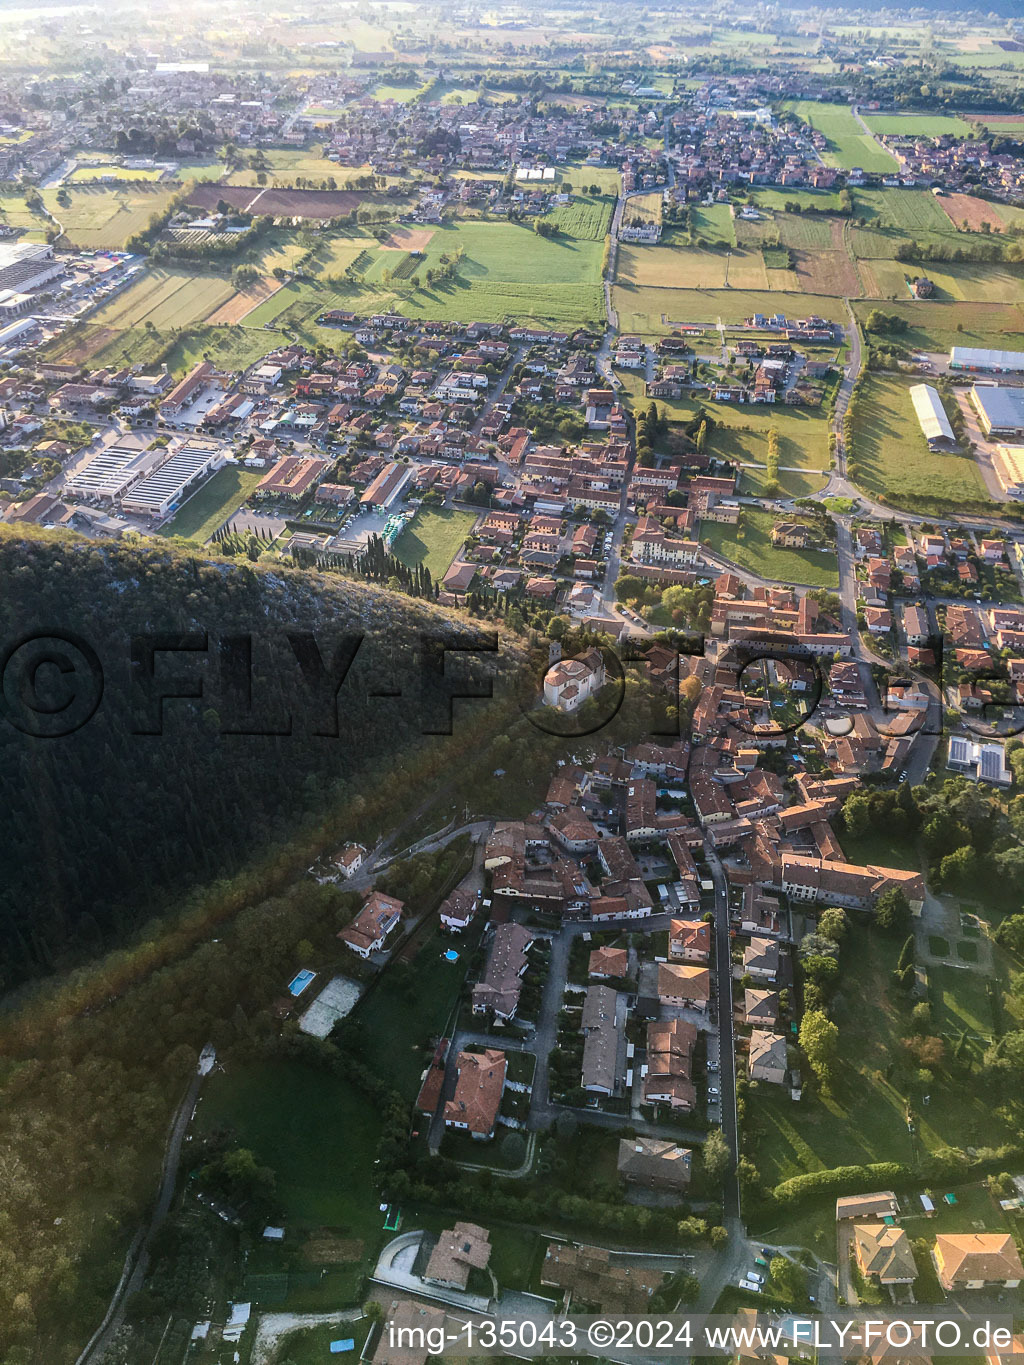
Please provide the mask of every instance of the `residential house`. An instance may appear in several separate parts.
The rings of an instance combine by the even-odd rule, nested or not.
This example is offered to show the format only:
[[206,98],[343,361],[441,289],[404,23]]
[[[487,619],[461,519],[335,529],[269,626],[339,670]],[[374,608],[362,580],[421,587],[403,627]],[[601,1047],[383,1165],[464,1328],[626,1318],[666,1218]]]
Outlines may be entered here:
[[507,1067],[506,1055],[499,1050],[488,1048],[479,1053],[461,1052],[457,1060],[457,1082],[453,1098],[445,1102],[444,1121],[446,1126],[469,1132],[475,1140],[486,1140],[493,1137],[504,1089]]

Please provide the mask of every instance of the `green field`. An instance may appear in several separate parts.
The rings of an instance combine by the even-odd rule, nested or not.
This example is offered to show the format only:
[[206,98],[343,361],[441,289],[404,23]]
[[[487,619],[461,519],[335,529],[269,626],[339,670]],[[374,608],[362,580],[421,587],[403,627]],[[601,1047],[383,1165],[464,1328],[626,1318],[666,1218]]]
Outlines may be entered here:
[[[768,432],[773,429],[778,432],[780,440],[780,466],[809,472],[825,470],[828,463],[828,426],[822,411],[783,406],[721,403],[702,399],[657,400],[658,407],[670,420],[689,421],[700,406],[713,418],[714,426],[710,449],[716,457],[742,464],[765,464]],[[625,396],[632,410],[648,405],[643,378],[634,372],[623,371],[618,375]]]
[[241,505],[259,482],[265,471],[248,469],[235,465],[224,465],[182,505],[171,520],[160,530],[159,535],[166,537],[179,537],[204,543]]
[[[888,938],[855,921],[843,944],[840,959],[840,991],[835,1016],[840,1029],[839,1070],[831,1098],[805,1092],[800,1104],[794,1105],[782,1087],[761,1084],[748,1095],[745,1147],[770,1186],[788,1177],[839,1165],[890,1160],[913,1164],[915,1153],[906,1122],[907,1097],[915,1063],[906,1056],[900,1040],[907,1035],[908,1007],[889,984],[901,943],[898,938]],[[916,1114],[917,1139],[927,1153],[948,1146],[995,1145],[1008,1139],[1005,1123],[974,1087],[937,1075],[931,1088],[931,1103]],[[864,1000],[871,1000],[873,1008],[863,1009]]]
[[878,501],[917,512],[946,515],[964,511],[991,512],[993,504],[973,457],[929,451],[910,401],[908,381],[868,373],[855,405],[853,450],[847,452],[852,481]]
[[624,243],[619,246],[616,264],[616,288],[628,291],[656,288],[667,290],[707,290],[722,289],[726,282],[726,269],[730,287],[740,290],[767,290],[769,285],[761,250],[735,248],[729,256],[724,250],[707,250],[675,244],[641,245],[634,246]]
[[55,188],[41,191],[45,204],[63,226],[65,234],[74,244],[86,249],[122,249],[129,237],[145,228],[153,215],[163,212],[175,191],[176,186],[140,181],[137,185],[117,187],[76,183],[70,186],[71,204],[67,208],[57,203]]
[[130,168],[107,164],[79,165],[66,180],[71,184],[99,180],[106,176],[114,180],[127,181],[158,181],[164,173],[158,168]]
[[[882,311],[895,314],[907,321],[908,329],[896,338],[899,344],[909,349],[946,352],[953,346],[1024,349],[1024,309],[1020,305],[991,303],[954,303],[928,300],[908,302],[887,303]],[[859,301],[852,306],[862,325],[870,311],[879,306],[877,302]]]
[[898,164],[895,158],[878,146],[873,139],[862,131],[850,108],[846,105],[808,100],[786,101],[783,108],[794,113],[826,138],[829,146],[824,159],[829,165],[848,170],[859,167],[865,171],[885,174],[896,169]]
[[[624,286],[617,283],[613,289],[613,306],[619,314],[620,330],[651,336],[663,336],[679,323],[714,323],[720,318],[726,324],[740,323],[755,313],[783,312],[794,318],[815,314],[840,323],[848,322],[847,314],[841,298],[786,290],[773,291],[740,289],[670,288],[651,286]],[[647,251],[660,248],[640,248]],[[788,275],[792,272],[774,272]]]
[[833,191],[796,188],[767,188],[755,187],[748,190],[747,197],[752,203],[768,209],[783,211],[787,204],[799,204],[802,210],[812,210],[820,212],[836,212],[841,208],[839,194]]
[[146,271],[131,285],[100,306],[89,318],[94,325],[126,330],[152,324],[158,331],[186,327],[207,317],[236,292],[228,277],[186,270],[174,270],[157,267]]
[[476,520],[475,514],[454,509],[442,509],[422,506],[394,543],[393,550],[397,558],[410,567],[425,563],[433,578],[437,581],[444,576]]
[[561,232],[580,240],[603,241],[609,229],[614,203],[609,197],[576,196],[569,205],[556,207],[544,220],[555,223]]
[[973,134],[972,126],[959,116],[924,113],[882,114],[863,114],[865,123],[875,134],[935,138],[949,135],[960,138],[970,138]]
[[[399,251],[380,249],[373,239],[338,232],[316,249],[324,279],[290,282],[246,317],[246,327],[288,327],[310,342],[322,344],[329,335],[316,327],[315,318],[327,308],[344,307],[364,315],[387,307],[411,317],[493,321],[545,321],[568,327],[603,319],[601,272],[604,249],[605,201],[585,201],[564,211],[575,214],[591,236],[543,238],[528,227],[476,219],[436,228],[426,243],[413,273],[421,280],[419,287],[393,274],[404,259]],[[426,271],[443,268],[442,256],[453,259],[461,252],[457,278],[426,284]],[[346,264],[354,264],[362,277],[362,284],[340,279]]]
[[712,245],[724,245],[730,247],[736,246],[736,236],[731,208],[726,203],[707,206],[692,206],[690,210],[691,235],[695,238],[702,238]]
[[259,1161],[274,1168],[286,1225],[297,1223],[316,1228],[330,1226],[338,1235],[360,1239],[372,1250],[382,1234],[378,1201],[368,1175],[353,1180],[352,1171],[371,1173],[381,1126],[373,1105],[346,1080],[295,1064],[270,1062],[255,1067],[235,1066],[227,1074],[217,1074],[208,1081],[195,1126],[204,1135],[225,1126],[234,1133],[240,1145],[251,1149]]
[[922,232],[932,231],[947,239],[962,241],[936,198],[928,191],[897,188],[885,188],[872,190],[854,190],[854,202],[857,217],[870,220],[872,226],[904,229],[918,240]]
[[785,583],[831,588],[838,587],[838,569],[834,552],[787,549],[774,546],[771,541],[771,530],[778,518],[767,512],[747,506],[742,509],[740,524],[734,525],[702,521],[700,535],[702,541],[709,541],[712,549],[742,567],[765,578]]

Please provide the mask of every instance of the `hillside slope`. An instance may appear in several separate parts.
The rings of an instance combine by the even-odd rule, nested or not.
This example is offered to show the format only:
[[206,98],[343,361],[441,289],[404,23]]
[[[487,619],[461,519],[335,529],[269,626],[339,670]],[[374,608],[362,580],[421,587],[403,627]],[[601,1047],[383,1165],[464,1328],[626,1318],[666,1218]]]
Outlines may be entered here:
[[[459,746],[459,717],[487,702],[455,703],[455,734],[442,735],[448,710],[440,677],[421,666],[421,635],[480,641],[485,632],[429,603],[331,575],[206,560],[151,543],[111,544],[46,533],[19,535],[0,533],[0,649],[4,661],[0,759],[0,853],[6,873],[0,896],[0,987],[121,942],[191,886],[234,873],[257,850],[264,854],[353,794],[401,780],[402,769],[424,745]],[[522,653],[506,640],[498,656],[466,655],[446,670],[462,677],[507,676]],[[33,635],[56,637],[53,641],[21,643]]]

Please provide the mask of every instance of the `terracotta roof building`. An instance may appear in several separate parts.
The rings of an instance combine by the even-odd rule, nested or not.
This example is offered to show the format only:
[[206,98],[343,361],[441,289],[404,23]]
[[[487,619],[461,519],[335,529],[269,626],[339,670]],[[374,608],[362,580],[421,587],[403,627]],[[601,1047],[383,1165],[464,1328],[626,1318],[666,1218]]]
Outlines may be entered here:
[[423,1275],[424,1280],[446,1287],[466,1291],[472,1268],[484,1269],[489,1262],[491,1251],[488,1231],[482,1227],[466,1222],[457,1222],[453,1228],[442,1232],[432,1251]]
[[497,1049],[487,1049],[481,1053],[460,1052],[457,1061],[458,1077],[454,1097],[445,1104],[444,1117],[446,1126],[468,1131],[475,1139],[486,1140],[493,1136],[504,1088],[507,1065],[505,1054]]

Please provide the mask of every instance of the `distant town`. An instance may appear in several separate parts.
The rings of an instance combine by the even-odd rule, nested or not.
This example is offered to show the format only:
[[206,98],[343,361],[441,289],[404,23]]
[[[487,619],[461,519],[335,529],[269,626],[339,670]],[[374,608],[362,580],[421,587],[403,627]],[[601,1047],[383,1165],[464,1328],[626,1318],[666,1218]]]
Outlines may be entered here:
[[[0,1360],[9,1365],[302,1365],[339,1356],[385,1365],[425,1365],[468,1328],[527,1316],[551,1326],[583,1314],[725,1314],[743,1329],[847,1312],[1011,1321],[1008,1348],[963,1347],[964,1361],[1007,1362],[1024,1348],[1024,25],[1015,3],[999,11],[784,9],[732,2],[716,10],[336,4],[305,11],[201,3],[185,12],[68,7],[0,9],[0,552],[7,563],[0,719],[11,748],[4,847],[36,869],[0,898]],[[345,677],[367,635],[398,679],[337,689],[331,758],[315,757],[288,720],[260,729],[252,719],[254,621],[301,642],[337,634],[336,654],[302,658],[298,687]],[[72,664],[130,628],[157,631],[157,652],[199,657],[226,621],[220,678],[246,722],[218,702],[212,657],[199,682],[132,653],[126,681],[107,677],[107,730],[49,738],[17,720],[26,698],[60,715]],[[463,691],[441,660],[452,725],[409,729],[413,645],[441,626],[483,663]],[[916,1325],[910,1343],[846,1346],[836,1358],[872,1365],[933,1359]],[[731,1360],[810,1360],[808,1345],[737,1336]],[[169,738],[114,711],[143,693],[168,719]],[[26,641],[64,640],[24,676],[5,673]],[[610,1345],[574,1359],[663,1359]]]

